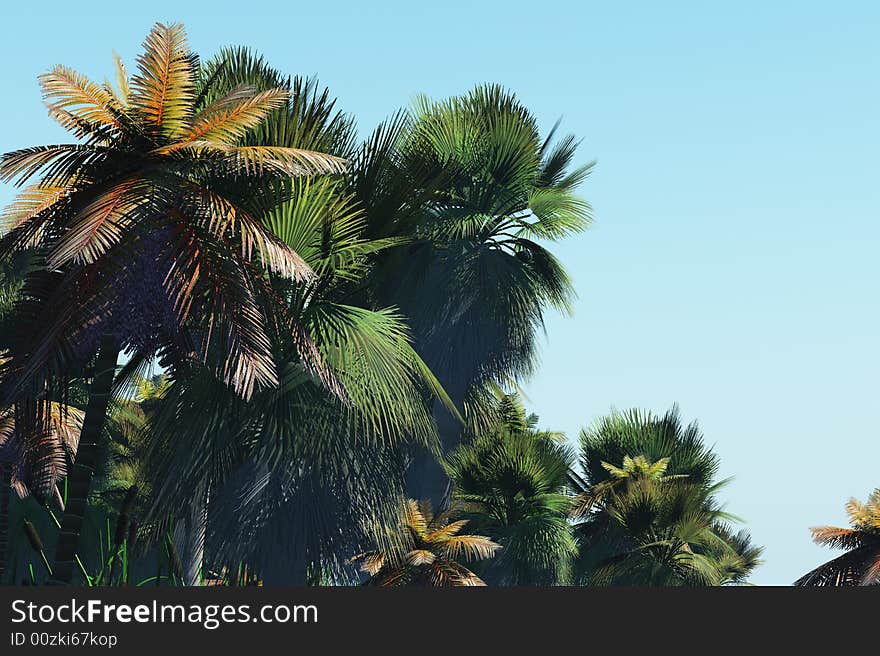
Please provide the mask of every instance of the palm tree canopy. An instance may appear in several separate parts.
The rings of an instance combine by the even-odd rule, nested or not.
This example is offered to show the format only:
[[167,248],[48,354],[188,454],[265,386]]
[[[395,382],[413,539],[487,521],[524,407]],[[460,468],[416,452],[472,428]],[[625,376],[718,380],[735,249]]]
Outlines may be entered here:
[[453,500],[474,529],[490,536],[504,547],[500,554],[482,570],[483,577],[491,584],[516,585],[554,585],[568,582],[571,561],[577,550],[568,520],[571,498],[566,494],[567,474],[573,460],[573,454],[561,435],[539,431],[534,428],[537,417],[527,417],[517,397],[505,394],[497,403],[496,425],[465,440],[448,458],[448,470],[453,486]]
[[467,524],[467,520],[453,520],[451,511],[435,516],[429,504],[409,499],[405,503],[399,529],[390,536],[389,546],[356,555],[351,561],[361,563],[361,569],[370,576],[369,583],[373,585],[388,586],[412,585],[437,587],[454,586],[484,586],[485,582],[460,563],[490,559],[501,546],[484,536],[459,534]]
[[846,505],[846,510],[850,520],[851,528],[824,526],[811,528],[813,539],[817,544],[835,549],[843,549],[847,552],[809,572],[795,582],[796,586],[836,586],[875,585],[880,584],[880,488],[873,491],[865,504],[852,497]]
[[[281,87],[261,91],[243,84],[208,104],[203,103],[210,84],[200,85],[197,57],[189,51],[182,26],[157,24],[149,34],[131,79],[117,59],[117,88],[96,84],[68,67],[58,66],[39,78],[50,116],[80,139],[80,143],[32,147],[4,154],[0,163],[0,179],[28,186],[3,214],[0,258],[30,248],[43,266],[27,278],[17,315],[38,329],[11,345],[17,390],[35,378],[60,374],[95,352],[98,340],[109,336],[123,349],[154,352],[161,347],[175,350],[181,359],[212,352],[221,359],[216,368],[221,378],[247,397],[257,385],[277,384],[265,314],[272,301],[260,282],[262,269],[296,280],[308,280],[313,274],[301,257],[254,218],[264,199],[250,192],[254,181],[344,171],[344,160],[330,155],[281,145],[248,146],[245,138],[273,112],[288,103],[289,92]],[[185,323],[191,328],[184,336],[178,329]]]
[[727,481],[715,482],[719,459],[705,444],[696,423],[684,426],[675,407],[661,417],[639,411],[615,412],[581,434],[580,472],[571,472],[570,481],[577,496],[573,513],[581,553],[575,565],[582,582],[603,585],[723,585],[743,583],[758,564],[761,552],[744,532],[734,533],[728,524],[735,519],[720,507],[714,495]]

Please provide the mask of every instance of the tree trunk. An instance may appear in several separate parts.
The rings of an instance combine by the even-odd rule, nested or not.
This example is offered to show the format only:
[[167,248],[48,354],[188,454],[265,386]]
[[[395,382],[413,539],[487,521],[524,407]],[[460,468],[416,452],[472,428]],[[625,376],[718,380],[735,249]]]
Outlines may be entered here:
[[99,442],[105,422],[115,376],[116,365],[120,349],[114,340],[104,339],[99,347],[94,375],[89,391],[89,398],[84,418],[75,459],[68,472],[67,479],[68,498],[62,519],[60,532],[55,554],[51,584],[70,584],[73,578],[85,514],[88,506],[88,498],[95,470],[98,464]]
[[[429,500],[434,510],[439,511],[448,505],[451,492],[449,479],[443,467],[429,450],[420,447],[415,450],[412,461],[407,469],[406,488],[409,497],[418,500]],[[462,424],[439,400],[435,400],[433,412],[443,455],[448,454],[458,446],[462,430]],[[443,385],[447,392],[457,407],[462,408],[466,388],[464,385]]]
[[12,464],[8,463],[0,462],[0,585],[5,584],[5,578],[7,565],[10,555],[8,552],[8,518],[11,494],[11,484]]
[[186,519],[186,539],[183,552],[184,578],[185,586],[199,586],[202,582],[202,571],[204,560],[204,551],[207,527],[208,495],[206,482],[200,482],[195,489],[190,504],[189,513]]

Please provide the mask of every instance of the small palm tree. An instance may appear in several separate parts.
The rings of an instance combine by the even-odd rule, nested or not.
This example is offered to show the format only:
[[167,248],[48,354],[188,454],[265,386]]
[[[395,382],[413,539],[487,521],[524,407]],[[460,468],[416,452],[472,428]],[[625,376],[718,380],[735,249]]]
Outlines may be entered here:
[[577,547],[568,518],[571,500],[567,492],[567,475],[574,456],[565,444],[563,435],[535,430],[536,416],[527,417],[516,397],[507,395],[499,401],[497,411],[499,419],[495,425],[462,444],[448,458],[448,472],[453,485],[453,499],[475,530],[488,535],[504,547],[501,554],[478,570],[489,584],[520,586],[564,584],[568,582]]
[[580,550],[575,569],[582,583],[608,585],[692,586],[741,584],[760,562],[761,548],[752,545],[747,533],[733,533],[728,522],[734,519],[720,508],[714,496],[726,481],[716,482],[718,457],[706,446],[696,422],[685,426],[675,408],[661,416],[635,411],[615,412],[581,434],[580,472],[570,472],[570,482],[577,496],[573,514]]
[[418,586],[435,587],[458,586],[484,586],[484,581],[458,561],[484,560],[492,557],[501,546],[486,537],[477,535],[459,535],[468,520],[453,521],[449,511],[435,517],[428,502],[406,501],[401,530],[392,536],[392,546],[363,553],[352,558],[351,562],[361,562],[361,570],[370,575],[368,584],[382,586]]
[[[665,481],[642,475],[627,481],[606,498],[602,511],[592,515],[580,526],[581,535],[594,538],[582,545],[582,549],[594,552],[586,554],[586,560],[593,560],[593,566],[587,569],[586,582],[597,585],[677,586],[722,585],[723,573],[716,556],[732,554],[715,531],[716,524],[727,518],[699,488],[679,480]],[[600,537],[602,542],[597,544],[595,538]]]
[[798,586],[856,586],[880,584],[880,488],[873,491],[865,504],[853,498],[845,506],[852,528],[842,528],[829,526],[811,528],[813,539],[817,544],[837,549],[845,549],[846,553],[827,562],[806,574],[794,583]]

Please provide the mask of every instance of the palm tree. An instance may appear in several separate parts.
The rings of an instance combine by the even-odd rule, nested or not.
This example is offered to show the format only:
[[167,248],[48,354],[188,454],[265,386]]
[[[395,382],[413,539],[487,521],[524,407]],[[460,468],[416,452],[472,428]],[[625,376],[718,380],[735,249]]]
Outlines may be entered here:
[[449,511],[434,517],[429,502],[406,501],[401,528],[391,539],[390,546],[382,547],[353,556],[352,562],[362,562],[361,569],[370,576],[367,584],[382,586],[420,586],[435,587],[458,586],[481,586],[486,585],[479,577],[458,561],[490,559],[500,547],[487,537],[476,535],[459,535],[468,520],[453,521]]
[[[118,356],[123,351],[131,352],[132,369],[157,352],[169,367],[184,367],[195,361],[210,362],[217,375],[243,397],[279,381],[265,324],[278,322],[276,302],[266,288],[264,270],[302,281],[313,275],[300,256],[262,226],[253,215],[267,203],[257,191],[268,179],[285,180],[292,176],[343,171],[342,159],[292,147],[242,145],[243,137],[288,100],[284,88],[261,92],[242,86],[206,105],[205,98],[211,80],[199,80],[196,56],[189,51],[182,26],[157,24],[146,38],[137,73],[130,80],[121,61],[117,61],[117,88],[93,83],[68,67],[59,66],[39,78],[50,115],[83,142],[26,148],[2,155],[0,179],[21,185],[37,178],[2,216],[8,231],[0,240],[0,259],[28,248],[38,254],[40,266],[27,277],[14,317],[29,328],[12,340],[2,399],[19,407],[32,406],[47,388],[64,389],[71,378],[84,377],[91,380],[78,455],[68,474],[69,496],[53,568],[56,582],[70,582],[98,448],[98,441],[114,387]],[[303,361],[315,356],[308,344],[300,340]]]
[[847,552],[827,562],[806,574],[795,582],[795,586],[848,586],[877,585],[880,581],[880,488],[873,491],[865,504],[853,498],[846,505],[846,510],[850,520],[851,528],[842,528],[830,526],[815,527],[811,529],[813,540],[818,544],[836,549],[843,549]]
[[676,407],[662,416],[634,411],[612,414],[581,434],[580,473],[571,471],[570,480],[577,495],[573,514],[580,552],[575,568],[580,581],[587,584],[608,585],[686,586],[741,584],[759,563],[761,549],[753,545],[745,532],[734,534],[728,523],[734,519],[719,506],[714,495],[727,481],[716,482],[718,457],[705,446],[697,423],[683,426]]
[[[572,136],[553,144],[555,129],[542,141],[534,118],[512,94],[496,86],[481,86],[465,96],[438,102],[420,99],[409,114],[398,116],[379,128],[353,159],[354,193],[368,215],[368,234],[375,237],[406,237],[408,245],[378,255],[369,296],[380,305],[396,305],[410,321],[417,349],[458,407],[476,413],[482,400],[492,403],[485,387],[492,383],[506,385],[533,372],[537,354],[536,336],[548,307],[567,312],[574,293],[563,267],[540,242],[555,241],[583,230],[589,223],[590,207],[573,192],[590,172],[590,164],[569,171],[577,144]],[[416,452],[409,473],[408,494],[440,504],[446,496],[448,477],[434,456],[424,450]],[[444,453],[449,453],[458,443],[462,425],[455,416],[437,405],[434,410]]]
[[[152,469],[164,473],[152,518],[183,517],[201,546],[182,550],[185,570],[198,570],[204,553],[205,568],[221,570],[225,563],[244,563],[267,584],[304,585],[319,579],[350,580],[354,572],[345,562],[351,553],[367,548],[368,530],[396,519],[402,489],[403,445],[418,444],[431,448],[437,437],[424,399],[445,397],[442,389],[413,349],[406,321],[394,308],[365,306],[356,291],[366,283],[371,257],[401,243],[397,238],[367,238],[365,217],[343,180],[324,178],[320,180],[291,180],[262,192],[266,198],[277,195],[257,217],[263,225],[304,260],[315,275],[306,282],[273,278],[269,283],[289,322],[301,328],[302,340],[314,346],[322,369],[303,368],[295,336],[273,333],[275,365],[280,375],[279,386],[257,390],[245,403],[202,368],[171,376],[166,397],[150,429]],[[347,156],[351,155],[350,121],[334,110],[334,100],[312,80],[287,79],[250,50],[228,48],[203,66],[202,76],[213,80],[212,94],[247,85],[259,90],[279,86],[289,91],[289,104],[273,111],[247,141],[257,146],[267,142]]]
[[573,459],[571,451],[565,444],[563,435],[538,431],[535,427],[537,416],[527,417],[517,397],[506,394],[498,401],[496,425],[461,444],[448,458],[448,470],[453,486],[453,501],[474,530],[488,535],[504,548],[498,556],[478,571],[490,585],[554,585],[568,583],[577,548],[568,519],[571,501],[567,493],[567,475]]

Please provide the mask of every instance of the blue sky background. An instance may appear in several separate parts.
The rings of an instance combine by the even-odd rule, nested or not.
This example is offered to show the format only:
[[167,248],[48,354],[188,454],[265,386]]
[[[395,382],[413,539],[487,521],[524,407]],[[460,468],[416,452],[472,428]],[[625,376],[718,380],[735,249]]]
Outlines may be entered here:
[[[582,190],[596,210],[596,227],[556,249],[572,273],[580,295],[574,318],[550,317],[542,369],[526,390],[544,425],[572,434],[611,408],[636,406],[661,411],[678,401],[685,417],[698,419],[734,481],[724,493],[729,509],[745,519],[757,542],[766,546],[766,563],[752,578],[758,584],[787,584],[831,554],[809,543],[808,525],[846,522],[842,506],[851,495],[863,498],[878,484],[878,345],[880,89],[880,2],[562,2],[249,2],[155,1],[143,7],[95,0],[87,2],[4,3],[0,31],[4,103],[0,104],[0,151],[67,139],[42,111],[35,77],[58,62],[100,79],[112,75],[112,48],[130,62],[154,20],[185,22],[194,48],[206,56],[224,44],[251,44],[286,72],[318,75],[365,132],[420,91],[436,97],[463,92],[477,82],[500,82],[516,91],[547,128],[561,115],[564,129],[583,137],[582,159],[598,159],[596,174]],[[13,190],[1,186],[0,203],[9,202]]]

